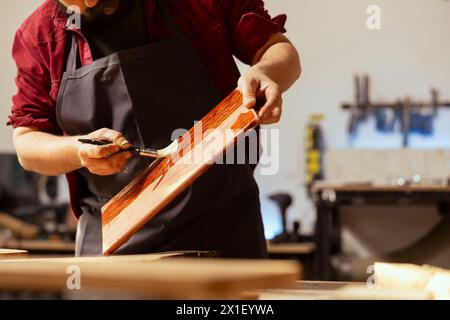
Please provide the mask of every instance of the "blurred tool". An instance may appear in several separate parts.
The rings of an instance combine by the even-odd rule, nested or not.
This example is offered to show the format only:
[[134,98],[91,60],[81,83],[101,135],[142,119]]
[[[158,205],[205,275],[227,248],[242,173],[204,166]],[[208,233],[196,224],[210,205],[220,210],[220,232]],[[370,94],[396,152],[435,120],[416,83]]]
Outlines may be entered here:
[[370,97],[370,78],[367,74],[361,77],[358,75],[354,75],[354,83],[355,91],[354,104],[349,107],[351,113],[348,131],[351,136],[356,134],[360,123],[366,121],[369,115]]
[[312,241],[312,237],[306,236],[301,235],[301,225],[300,221],[293,221],[293,231],[289,233],[287,226],[287,209],[291,206],[292,202],[292,198],[289,194],[285,193],[272,194],[274,195],[269,196],[269,199],[275,202],[279,209],[282,222],[282,231],[279,235],[275,236],[271,243],[275,244],[286,243],[297,243],[308,242]]
[[393,133],[395,129],[396,124],[401,122],[400,121],[401,114],[395,110],[390,108],[384,108],[376,107],[375,110],[376,124],[376,128],[379,132],[388,133]]
[[306,132],[306,184],[309,190],[312,185],[315,181],[324,179],[323,165],[323,154],[325,150],[324,141],[324,137],[322,128],[321,123],[324,119],[324,115],[320,114],[311,114],[307,125]]
[[292,204],[292,197],[289,195],[285,193],[278,193],[280,194],[276,194],[269,196],[269,199],[275,202],[278,207],[279,208],[282,222],[282,231],[279,235],[275,236],[273,240],[271,241],[274,243],[283,243],[288,242],[290,241],[290,237],[289,233],[287,229],[287,211],[288,207]]
[[293,233],[291,234],[290,241],[292,243],[300,243],[313,242],[314,238],[315,237],[303,235],[302,230],[302,226],[300,221],[294,221],[293,226]]
[[427,103],[413,101],[410,97],[393,103],[372,103],[370,99],[370,79],[368,75],[362,76],[354,75],[355,95],[354,104],[343,104],[342,108],[351,111],[348,129],[349,136],[354,138],[357,133],[358,127],[368,119],[372,115],[375,117],[377,130],[384,133],[394,133],[398,127],[401,131],[403,136],[403,147],[409,146],[409,136],[411,133],[418,134],[425,136],[432,136],[434,129],[434,121],[438,114],[439,107],[450,107],[450,101],[444,102],[439,100],[439,92],[435,89],[431,89],[431,102]]
[[410,112],[410,124],[409,133],[417,133],[426,136],[431,136],[433,133],[434,125],[433,127],[434,121],[434,113],[433,115],[434,110],[430,107],[431,108],[416,108]]
[[20,239],[36,239],[39,235],[40,231],[39,227],[34,225],[23,222],[23,221],[8,214],[0,212],[0,227],[10,230],[14,236]]
[[72,241],[75,236],[74,230],[69,230],[66,224],[66,219],[69,213],[69,206],[67,202],[60,200],[58,177],[48,177],[33,173],[26,172],[20,165],[16,155],[0,155],[0,176],[2,176],[0,183],[0,237],[2,241],[25,240],[57,240]]

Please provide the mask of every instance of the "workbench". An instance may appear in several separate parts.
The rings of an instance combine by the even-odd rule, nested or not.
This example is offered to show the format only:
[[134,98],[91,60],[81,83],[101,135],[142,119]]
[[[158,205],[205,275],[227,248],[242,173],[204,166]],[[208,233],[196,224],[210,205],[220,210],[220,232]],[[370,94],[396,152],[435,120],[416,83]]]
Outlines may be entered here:
[[[430,291],[415,287],[415,278],[423,279],[421,266],[390,265],[380,264],[379,269],[380,274],[384,274],[383,281],[386,287],[375,288],[371,283],[323,282],[298,280],[301,275],[301,266],[294,261],[254,260],[230,260],[212,259],[209,252],[172,252],[156,254],[102,257],[25,259],[26,255],[23,251],[0,250],[6,260],[0,260],[0,300],[11,294],[16,298],[24,297],[28,299],[41,298],[43,294],[48,299],[166,299],[199,299],[282,300],[400,300],[409,299],[420,300],[430,299]],[[410,277],[410,286],[403,282],[404,277],[391,277],[404,269],[403,274],[414,273],[420,276]],[[423,271],[431,278],[439,271],[447,278],[446,271],[427,267]]]
[[289,287],[263,290],[256,290],[246,293],[250,299],[252,296],[259,300],[319,300],[326,299],[334,292],[347,286],[356,285],[360,286],[364,285],[359,283],[336,282],[308,281],[297,281],[295,284]]
[[5,249],[1,249],[0,247],[0,260],[13,259],[26,259],[28,256],[28,252],[24,250],[19,250]]
[[0,247],[7,249],[17,249],[26,250],[34,254],[53,254],[70,255],[74,255],[75,251],[75,243],[73,242],[54,241],[46,240],[21,240],[16,239],[10,240],[0,243]]
[[293,286],[281,288],[262,290],[257,290],[248,292],[244,295],[251,299],[264,300],[427,300],[428,296],[426,292],[418,290],[385,290],[368,287],[366,283],[338,282],[308,281],[298,281]]
[[158,254],[102,257],[61,258],[0,260],[0,292],[49,292],[59,294],[63,297],[82,299],[94,297],[161,299],[239,299],[242,292],[257,289],[266,289],[290,286],[301,277],[301,266],[295,261],[247,260],[226,260],[214,258],[197,258],[205,256],[198,253],[194,259],[192,253],[176,252]]
[[377,185],[366,184],[356,185],[317,183],[312,187],[312,198],[316,207],[317,217],[315,231],[315,235],[316,255],[314,265],[315,280],[332,280],[331,258],[333,254],[337,254],[341,252],[341,237],[340,210],[342,206],[357,205],[406,205],[423,204],[436,205],[441,214],[447,214],[450,210],[450,186],[442,186],[413,185],[405,186]]
[[267,240],[267,248],[270,259],[295,260],[300,262],[303,268],[303,279],[312,279],[314,275],[313,265],[314,261],[315,245],[313,242],[295,243],[278,243],[274,244]]

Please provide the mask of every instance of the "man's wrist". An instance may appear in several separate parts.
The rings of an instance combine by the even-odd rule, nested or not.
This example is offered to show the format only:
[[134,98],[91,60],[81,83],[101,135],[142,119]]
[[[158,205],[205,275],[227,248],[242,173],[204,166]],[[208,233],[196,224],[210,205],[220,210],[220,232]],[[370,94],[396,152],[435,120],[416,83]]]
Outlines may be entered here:
[[260,61],[260,62],[252,66],[249,71],[256,74],[260,74],[267,75],[268,69],[267,63],[265,63],[262,61]]
[[79,149],[80,144],[79,140],[82,136],[70,136],[72,137],[68,137],[68,142],[71,164],[75,169],[79,169],[84,167],[83,166],[80,156]]

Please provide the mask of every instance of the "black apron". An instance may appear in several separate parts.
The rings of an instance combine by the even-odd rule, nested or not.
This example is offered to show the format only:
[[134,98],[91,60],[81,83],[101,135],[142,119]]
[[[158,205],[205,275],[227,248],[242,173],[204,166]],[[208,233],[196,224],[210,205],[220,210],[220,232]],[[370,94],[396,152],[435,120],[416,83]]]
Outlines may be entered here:
[[[77,68],[78,46],[77,33],[73,34],[71,47],[57,102],[57,120],[63,132],[68,135],[84,135],[102,128],[109,128],[120,132],[134,145],[159,149],[171,144],[174,130],[178,128],[189,129],[215,106],[222,99],[195,51],[178,28],[164,1],[156,1],[172,34],[169,38],[133,49],[121,51],[97,60],[86,66]],[[259,194],[252,170],[248,165],[214,165],[187,190],[153,220],[145,226],[118,250],[116,254],[132,254],[184,250],[205,250],[220,251],[223,257],[244,258],[262,258],[266,256],[266,248],[259,202]],[[119,174],[105,177],[92,174],[86,169],[80,169],[77,173],[85,184],[88,191],[78,204],[82,210],[77,232],[77,255],[101,256],[101,207],[114,196],[145,168],[150,164],[150,160],[134,157],[129,162],[125,171]]]

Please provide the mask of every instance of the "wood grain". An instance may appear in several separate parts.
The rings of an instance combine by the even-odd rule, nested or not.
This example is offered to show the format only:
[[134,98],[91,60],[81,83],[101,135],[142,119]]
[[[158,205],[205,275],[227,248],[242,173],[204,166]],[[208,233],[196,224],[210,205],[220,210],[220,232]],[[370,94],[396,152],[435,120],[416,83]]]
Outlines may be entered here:
[[68,275],[67,271],[69,267],[78,266],[81,272],[81,293],[90,291],[103,290],[119,292],[125,296],[129,292],[138,292],[153,298],[196,299],[232,298],[239,297],[240,292],[255,289],[275,288],[292,284],[299,279],[301,272],[300,266],[297,262],[284,261],[252,260],[253,261],[239,260],[199,259],[170,259],[155,261],[144,261],[139,257],[122,257],[118,259],[114,257],[105,257],[101,259],[55,259],[23,261],[10,261],[0,262],[0,290],[51,291],[65,291]]
[[209,113],[188,132],[179,139],[179,149],[175,157],[166,158],[156,166],[151,166],[125,188],[121,192],[102,208],[103,254],[108,255],[112,254],[134,234],[154,217],[209,168],[216,158],[239,139],[243,137],[247,131],[254,128],[259,124],[256,112],[242,105],[242,94],[236,90]]

